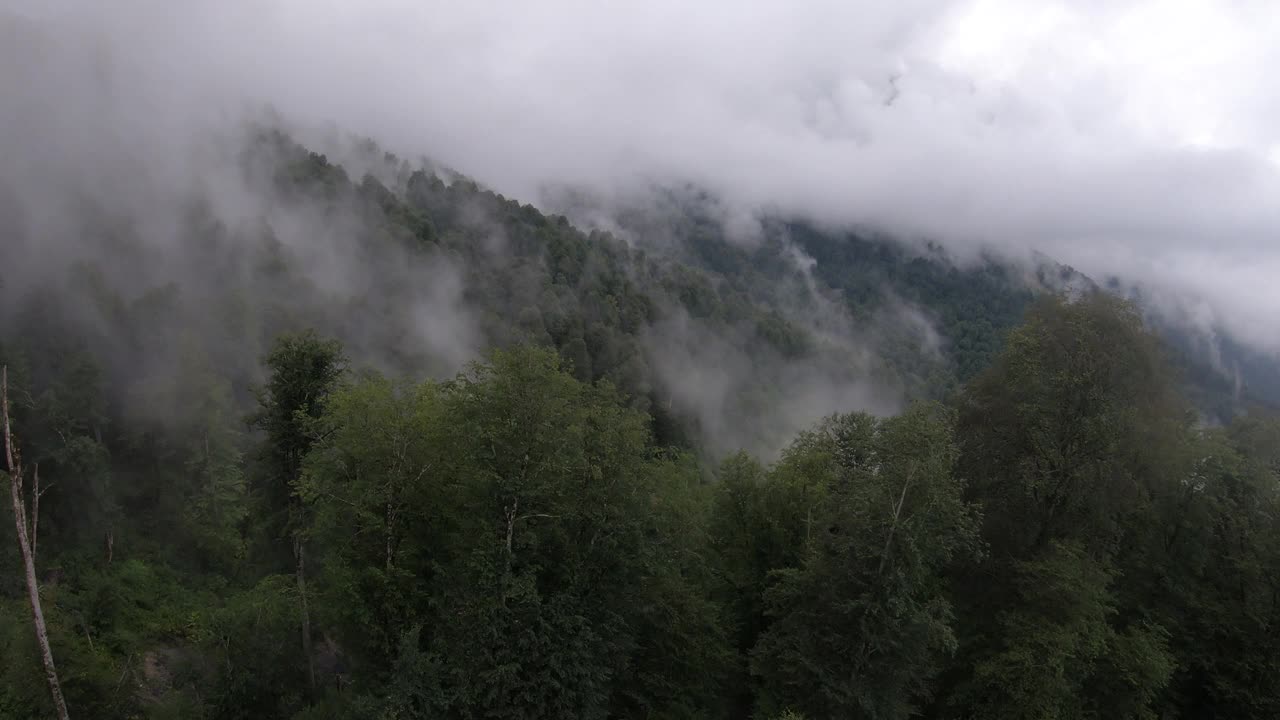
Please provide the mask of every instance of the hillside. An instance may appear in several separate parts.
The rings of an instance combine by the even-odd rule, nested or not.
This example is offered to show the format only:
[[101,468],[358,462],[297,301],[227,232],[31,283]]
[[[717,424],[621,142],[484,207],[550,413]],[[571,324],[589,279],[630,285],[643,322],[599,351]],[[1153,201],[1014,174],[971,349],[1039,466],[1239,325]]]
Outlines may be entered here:
[[[957,265],[940,250],[773,217],[742,238],[698,202],[623,210],[597,231],[489,191],[450,169],[398,158],[365,141],[318,154],[275,126],[259,125],[202,168],[199,184],[171,189],[129,166],[116,179],[49,202],[61,233],[37,236],[29,187],[0,187],[0,226],[8,260],[0,271],[0,361],[7,366],[15,438],[53,652],[73,716],[102,718],[777,717],[1272,717],[1280,706],[1276,682],[1280,515],[1276,504],[1275,421],[1241,409],[1272,392],[1275,369],[1228,339],[1209,344],[1172,322],[1153,335],[1142,308],[1087,289],[1093,281],[1048,261],[1031,269],[995,258]],[[0,716],[31,717],[50,712],[16,551],[4,550],[0,565]]]
[[[251,382],[264,348],[278,332],[309,325],[343,340],[355,358],[394,371],[452,372],[487,348],[529,342],[555,347],[582,380],[608,379],[629,396],[634,407],[654,414],[660,440],[721,453],[744,447],[772,453],[791,433],[824,414],[853,406],[888,412],[910,397],[938,396],[987,358],[1028,297],[995,271],[957,272],[938,260],[910,263],[888,243],[839,245],[862,252],[832,264],[824,255],[816,273],[795,258],[798,247],[824,253],[818,234],[784,241],[779,234],[750,249],[733,245],[712,228],[680,229],[678,252],[625,242],[609,233],[580,231],[562,218],[483,190],[463,177],[449,182],[365,146],[360,156],[371,173],[356,179],[346,169],[272,131],[263,131],[237,170],[252,191],[270,199],[253,215],[222,219],[208,196],[185,197],[160,212],[182,229],[157,238],[107,207],[86,208],[66,253],[42,253],[34,243],[8,276],[5,315],[14,328],[33,323],[63,329],[103,361],[119,389],[144,380],[145,360],[165,357],[182,341],[214,359],[241,390]],[[957,320],[972,310],[963,303],[1002,303],[996,308],[978,307],[976,330]],[[957,343],[945,349],[930,316],[935,311]],[[95,237],[109,241],[110,252],[80,247]],[[831,267],[848,268],[840,283],[827,284]]]

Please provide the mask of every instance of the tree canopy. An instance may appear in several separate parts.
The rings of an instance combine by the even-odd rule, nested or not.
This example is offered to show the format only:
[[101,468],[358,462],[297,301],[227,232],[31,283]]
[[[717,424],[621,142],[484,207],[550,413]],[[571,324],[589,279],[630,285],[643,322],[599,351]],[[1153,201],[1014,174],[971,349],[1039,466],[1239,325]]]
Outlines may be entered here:
[[[840,238],[797,224],[770,226],[760,245],[737,247],[696,213],[680,219],[681,250],[663,256],[453,179],[386,158],[391,177],[350,180],[345,169],[270,132],[257,139],[279,201],[321,207],[334,224],[356,219],[352,252],[377,268],[345,295],[317,285],[297,250],[273,242],[270,228],[200,225],[202,262],[234,265],[226,280],[124,294],[91,265],[73,271],[92,313],[57,292],[2,309],[14,428],[26,467],[39,467],[40,493],[27,484],[39,595],[70,716],[110,718],[932,718],[1274,718],[1280,710],[1280,421],[1258,406],[1212,424],[1176,353],[1133,304],[1097,290],[1068,295],[1028,291],[993,269],[961,270],[861,238]],[[0,556],[0,718],[52,714],[18,552],[11,542]],[[780,451],[750,443],[794,421],[782,411],[798,371],[861,373],[908,398],[895,410],[834,412],[787,436]],[[882,317],[884,285],[929,312],[954,346],[930,350],[904,314],[886,325],[885,356],[867,362],[801,320],[835,297],[853,317]],[[468,278],[455,299],[483,328],[475,337],[416,305],[444,262]],[[422,324],[469,344],[449,371],[402,336]],[[697,372],[677,354],[713,343],[742,357],[720,375]],[[675,401],[719,382],[720,416],[690,414]],[[817,261],[812,288],[778,259],[797,246]],[[238,232],[254,236],[252,258],[219,254]],[[737,415],[757,431],[733,435],[714,421]],[[709,438],[743,444],[725,452]]]

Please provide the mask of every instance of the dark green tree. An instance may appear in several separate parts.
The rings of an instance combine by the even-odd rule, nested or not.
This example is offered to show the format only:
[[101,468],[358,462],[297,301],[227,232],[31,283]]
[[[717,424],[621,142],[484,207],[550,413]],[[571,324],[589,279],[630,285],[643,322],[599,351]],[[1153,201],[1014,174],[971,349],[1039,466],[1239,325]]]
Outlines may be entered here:
[[261,473],[258,486],[271,526],[279,534],[288,538],[292,551],[300,612],[303,656],[311,689],[315,690],[315,680],[311,622],[307,591],[306,548],[307,516],[299,491],[303,459],[316,440],[315,426],[324,412],[327,401],[346,369],[346,362],[339,342],[322,338],[313,331],[280,336],[265,361],[271,377],[257,393],[259,409],[251,418],[251,423],[265,434],[260,453]]
[[810,549],[798,567],[778,571],[777,583],[766,592],[768,611],[774,620],[753,651],[753,671],[761,677],[760,710],[766,717],[790,708],[814,717],[906,718],[918,713],[920,701],[929,699],[932,678],[956,646],[945,570],[960,556],[972,556],[977,548],[977,515],[963,499],[963,487],[953,474],[957,451],[950,412],[936,406],[918,406],[901,416],[881,421],[867,415],[836,416],[818,429],[828,447],[826,475],[832,477],[827,501],[815,514]]
[[[1183,446],[1189,436],[1190,420],[1155,338],[1145,330],[1134,306],[1098,292],[1073,301],[1047,297],[1032,309],[1025,324],[1012,333],[996,362],[964,390],[960,410],[961,474],[972,482],[969,497],[983,504],[983,535],[990,547],[989,557],[966,572],[960,584],[961,652],[948,678],[951,713],[1000,718],[1081,717],[1143,717],[1148,703],[1168,682],[1171,668],[1166,629],[1140,612],[1119,613],[1119,598],[1137,590],[1120,584],[1118,569],[1127,569],[1142,552],[1155,500],[1185,472]],[[1140,698],[1117,707],[1091,706],[1088,689],[1119,679],[1128,685],[1107,688],[1114,697]]]

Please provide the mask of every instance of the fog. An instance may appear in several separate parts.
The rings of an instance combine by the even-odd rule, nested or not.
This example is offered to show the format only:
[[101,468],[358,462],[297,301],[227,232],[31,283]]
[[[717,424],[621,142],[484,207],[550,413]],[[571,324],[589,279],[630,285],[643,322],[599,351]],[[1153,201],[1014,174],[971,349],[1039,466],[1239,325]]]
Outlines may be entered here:
[[[353,361],[387,370],[417,367],[436,374],[452,373],[481,350],[478,322],[462,301],[465,280],[449,257],[416,255],[389,243],[373,251],[363,240],[373,229],[352,200],[329,209],[280,197],[269,176],[279,159],[245,154],[251,122],[279,120],[259,104],[238,95],[212,93],[192,75],[183,81],[181,60],[156,56],[147,36],[115,36],[94,27],[90,11],[68,24],[42,15],[0,12],[0,238],[4,271],[0,275],[0,328],[31,341],[43,332],[33,322],[78,333],[103,365],[110,383],[146,382],[177,372],[192,352],[216,364],[242,390],[257,377],[266,342],[274,332],[311,325],[342,338]],[[137,394],[134,387],[109,387],[116,399]]]
[[[1280,63],[1280,6],[1269,2],[1033,2],[1018,0],[753,2],[502,2],[235,0],[80,2],[0,2],[6,19],[0,137],[7,183],[21,176],[29,191],[73,177],[88,187],[127,181],[140,191],[218,183],[203,160],[215,133],[265,104],[318,137],[335,128],[366,134],[403,155],[429,155],[515,198],[547,202],[547,187],[582,186],[615,198],[664,184],[693,183],[720,196],[749,243],[751,218],[778,212],[832,224],[856,224],[943,243],[962,260],[984,246],[1026,256],[1038,251],[1099,278],[1118,274],[1209,325],[1220,324],[1265,349],[1280,350],[1272,319],[1280,312],[1280,286],[1268,281],[1280,271],[1280,86],[1266,78]],[[56,223],[57,207],[23,210]],[[219,192],[230,212],[243,200]],[[32,73],[33,56],[48,62]]]

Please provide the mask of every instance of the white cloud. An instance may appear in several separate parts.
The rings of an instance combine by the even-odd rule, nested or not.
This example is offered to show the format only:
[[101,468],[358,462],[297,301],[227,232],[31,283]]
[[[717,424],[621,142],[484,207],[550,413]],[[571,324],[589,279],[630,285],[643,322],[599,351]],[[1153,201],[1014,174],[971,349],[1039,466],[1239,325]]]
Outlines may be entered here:
[[1280,87],[1268,77],[1280,63],[1280,4],[1263,0],[977,0],[682,2],[678,0],[587,1],[231,0],[81,2],[9,3],[42,22],[67,22],[108,37],[117,54],[139,60],[150,102],[133,110],[140,127],[179,127],[245,101],[270,101],[290,117],[366,132],[398,150],[429,153],[512,195],[532,199],[547,181],[623,190],[637,180],[678,178],[703,183],[743,207],[772,207],[835,222],[868,223],[940,239],[962,250],[986,243],[1008,249],[1037,249],[1095,275],[1118,273],[1201,299],[1236,330],[1269,348],[1280,349],[1268,320],[1280,314],[1280,218]]

